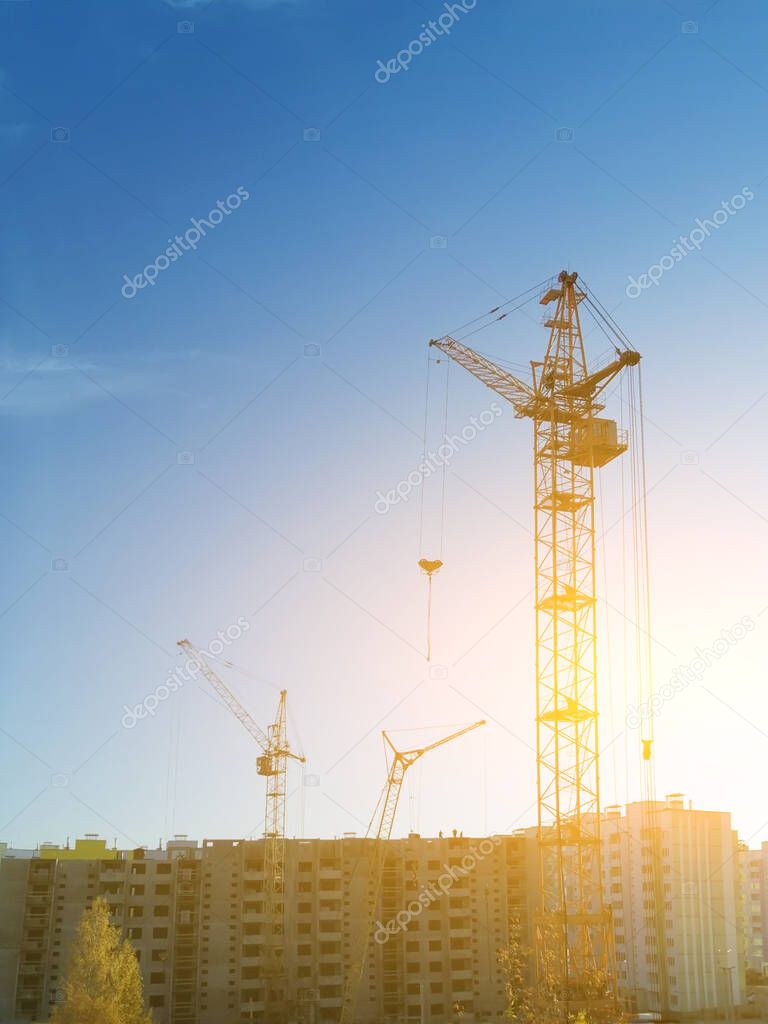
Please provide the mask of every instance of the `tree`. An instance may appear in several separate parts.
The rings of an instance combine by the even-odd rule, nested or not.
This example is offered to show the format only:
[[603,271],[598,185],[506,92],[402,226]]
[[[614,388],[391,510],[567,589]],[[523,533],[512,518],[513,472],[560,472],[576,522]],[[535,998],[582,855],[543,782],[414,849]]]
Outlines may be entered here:
[[507,1001],[506,1017],[517,1024],[535,1024],[536,1019],[534,991],[529,984],[529,972],[528,963],[532,952],[524,946],[522,940],[522,926],[519,918],[515,917],[510,921],[510,939],[508,944],[497,952],[497,962],[504,976]]
[[[510,937],[508,945],[497,952],[497,962],[504,976],[507,1001],[506,1017],[516,1024],[562,1024],[566,1019],[571,1024],[618,1024],[623,1017],[610,1006],[590,1012],[584,1009],[569,1011],[556,980],[558,976],[557,966],[564,954],[563,940],[558,930],[550,924],[539,924],[537,938],[539,945],[539,968],[536,989],[531,984],[530,962],[534,951],[524,945],[520,918],[513,918],[510,924]],[[604,1001],[608,990],[606,978],[599,971],[588,978],[588,991],[583,994],[587,1004]]]
[[119,929],[111,923],[107,902],[101,896],[83,914],[70,950],[62,1003],[55,1009],[50,1024],[152,1024],[152,1013],[144,1009],[142,978],[135,952],[127,939],[122,940]]

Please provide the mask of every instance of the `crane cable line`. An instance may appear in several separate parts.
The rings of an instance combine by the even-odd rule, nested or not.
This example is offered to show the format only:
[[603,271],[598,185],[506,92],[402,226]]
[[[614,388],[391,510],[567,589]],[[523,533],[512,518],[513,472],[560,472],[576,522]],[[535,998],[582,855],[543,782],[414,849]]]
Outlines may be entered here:
[[650,899],[644,899],[642,922],[645,930],[646,944],[654,950],[655,983],[652,988],[657,1011],[663,1013],[668,1010],[669,988],[662,907],[663,897],[663,880],[661,876],[661,837],[655,791],[653,699],[654,691],[652,655],[650,576],[650,560],[647,507],[647,478],[644,429],[644,405],[641,372],[639,366],[636,374],[631,374],[628,396],[630,432],[637,442],[632,446],[630,466],[631,533],[634,606],[633,610],[637,700],[640,711],[639,736],[641,815],[641,855],[647,865],[651,888]]
[[584,281],[587,294],[586,301],[594,307],[595,311],[609,326],[611,330],[621,341],[625,348],[636,352],[635,347],[623,330],[610,313],[602,304],[586,281]]
[[[433,576],[443,567],[447,498],[447,460],[442,463],[440,498],[439,558],[431,560],[420,556],[418,564],[428,581],[426,654],[427,662],[431,660],[432,590]],[[493,316],[488,322],[464,334],[456,340],[463,340],[506,318],[532,301],[540,294],[542,288],[554,279],[550,276],[497,306],[449,332],[451,336],[458,335],[468,327]],[[428,349],[422,454],[422,461],[426,462],[427,454],[431,373],[433,363],[441,363],[440,359],[433,360]],[[424,529],[425,480],[422,480],[419,504],[418,553],[423,551]],[[446,368],[442,434],[443,438],[447,437],[450,372],[450,360]],[[507,308],[520,299],[524,300],[511,309]]]
[[516,312],[535,299],[540,292],[536,291],[530,296],[518,305],[496,317],[492,320],[485,324],[454,339],[462,341],[482,331],[496,323],[505,319],[512,313]]
[[[447,467],[447,461],[443,461],[441,487],[441,509],[440,532],[440,550],[439,559],[443,560],[445,529],[446,497]],[[446,365],[445,388],[442,437],[447,438],[448,426],[449,392],[451,364],[449,360]]]
[[467,322],[447,332],[447,334],[453,336],[457,333],[485,318],[503,309],[507,306],[532,292],[537,293],[542,288],[554,279],[550,276],[542,281],[511,298],[499,305]]
[[[447,460],[443,458],[441,467],[440,502],[439,557],[433,560],[422,556],[424,533],[424,511],[427,476],[422,479],[419,507],[419,521],[418,566],[427,577],[428,583],[426,643],[426,660],[431,662],[432,591],[433,577],[443,567],[446,513]],[[441,363],[441,359],[431,360],[431,350],[427,351],[427,375],[425,403],[423,445],[422,452],[422,465],[426,465],[427,457],[431,367],[433,363]],[[442,439],[447,438],[448,424],[450,363],[447,361],[446,368],[442,423]]]

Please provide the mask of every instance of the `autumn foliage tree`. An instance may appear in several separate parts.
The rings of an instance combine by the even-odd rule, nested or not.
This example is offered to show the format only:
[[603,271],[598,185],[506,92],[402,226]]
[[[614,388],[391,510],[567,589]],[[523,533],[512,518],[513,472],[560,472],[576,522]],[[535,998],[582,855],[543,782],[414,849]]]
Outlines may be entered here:
[[55,1010],[50,1024],[152,1024],[151,1012],[144,1009],[142,979],[136,955],[129,941],[121,939],[120,931],[110,921],[108,904],[99,897],[83,915],[70,950],[62,1002]]
[[559,962],[565,954],[562,937],[554,927],[540,924],[537,937],[539,944],[539,968],[536,989],[531,984],[533,950],[524,945],[522,924],[519,918],[513,918],[510,924],[509,944],[497,952],[497,962],[504,977],[507,1006],[505,1016],[515,1024],[576,1024],[620,1024],[624,1016],[605,999],[608,992],[607,978],[598,970],[589,976],[587,990],[583,996],[591,1010],[569,1009],[557,983]]
[[536,1024],[535,997],[529,982],[529,966],[531,951],[523,945],[521,921],[515,917],[510,923],[510,938],[508,944],[497,952],[497,962],[504,977],[507,1004],[506,1017],[517,1024]]

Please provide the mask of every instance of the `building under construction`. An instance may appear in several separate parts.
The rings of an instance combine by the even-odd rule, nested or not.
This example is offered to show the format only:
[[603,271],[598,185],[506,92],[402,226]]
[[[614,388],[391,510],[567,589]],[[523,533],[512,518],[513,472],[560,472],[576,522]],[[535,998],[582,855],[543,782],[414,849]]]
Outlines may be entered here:
[[[266,1012],[266,927],[264,841],[175,839],[162,850],[109,850],[104,840],[89,837],[70,848],[44,847],[34,851],[6,850],[0,860],[0,1022],[46,1021],[59,996],[69,945],[83,911],[98,894],[108,900],[114,920],[137,951],[155,1024],[233,1024],[263,1020]],[[361,1024],[472,1024],[502,1019],[506,1009],[505,976],[496,955],[518,934],[524,947],[532,941],[538,901],[536,828],[511,835],[485,838],[411,836],[386,842],[383,877],[354,1017]],[[685,1020],[721,1013],[745,1003],[746,934],[755,935],[751,904],[745,903],[738,843],[727,812],[695,810],[674,794],[656,807],[663,838],[660,852],[664,900],[664,943],[671,1013]],[[349,836],[333,840],[286,840],[285,908],[286,1024],[340,1020],[346,981],[358,958],[359,925],[372,897],[376,859],[373,840]],[[602,825],[604,896],[615,926],[619,997],[628,1010],[645,1010],[656,1001],[659,983],[644,807],[606,808]],[[751,856],[760,858],[765,886],[756,896],[768,900],[768,843]]]
[[[30,852],[12,851],[0,860],[0,1021],[46,1021],[59,996],[68,947],[83,911],[97,895],[107,899],[114,920],[136,948],[144,979],[146,997],[157,1024],[231,1024],[263,1020],[267,1008],[265,970],[267,966],[264,841],[205,840],[202,845],[179,838],[160,850],[110,851],[102,839],[79,840],[73,849],[44,848]],[[495,954],[507,942],[511,920],[528,918],[528,843],[523,834],[490,839],[409,837],[387,843],[376,928],[367,952],[355,1016],[362,1024],[386,1021],[492,1020],[500,1017],[506,1007],[504,981]],[[339,1021],[345,982],[356,961],[360,919],[366,919],[374,881],[375,841],[349,836],[335,840],[287,840],[285,908],[286,1022]]]

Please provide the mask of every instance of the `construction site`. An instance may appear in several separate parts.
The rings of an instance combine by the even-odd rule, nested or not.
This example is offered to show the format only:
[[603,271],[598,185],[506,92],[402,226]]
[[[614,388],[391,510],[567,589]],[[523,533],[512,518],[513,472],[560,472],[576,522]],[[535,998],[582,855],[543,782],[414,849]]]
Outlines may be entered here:
[[[524,726],[535,749],[537,822],[504,834],[468,837],[453,829],[435,836],[405,833],[398,811],[409,770],[446,744],[459,762],[465,736],[487,727],[481,718],[410,747],[395,732],[384,731],[383,786],[366,834],[347,833],[332,839],[297,839],[286,811],[290,775],[304,763],[304,754],[289,735],[286,690],[281,691],[273,722],[259,725],[230,684],[230,664],[179,638],[179,651],[199,672],[210,692],[250,735],[264,802],[263,837],[196,840],[180,834],[155,847],[119,848],[96,835],[34,849],[0,848],[0,1022],[45,1022],[59,1000],[67,953],[83,912],[97,896],[107,901],[113,920],[136,951],[155,1024],[455,1024],[511,1019],[522,1024],[568,1024],[755,1019],[768,1010],[753,983],[768,966],[768,843],[753,851],[740,841],[727,812],[694,808],[682,794],[656,793],[653,715],[621,739],[637,766],[640,789],[624,808],[601,802],[597,586],[600,565],[596,520],[602,473],[626,459],[627,589],[632,594],[632,626],[626,637],[632,701],[640,707],[654,700],[641,354],[575,271],[563,270],[428,345],[428,371],[452,361],[510,406],[533,438],[532,466],[513,467],[521,487],[532,481],[531,601],[534,619],[535,721]],[[509,314],[536,302],[543,308],[543,344],[524,376],[483,353],[482,338]],[[432,656],[433,587],[437,587],[444,562],[427,549],[418,562],[428,593],[426,659]],[[607,347],[603,354],[586,352],[582,322],[586,310]]]

